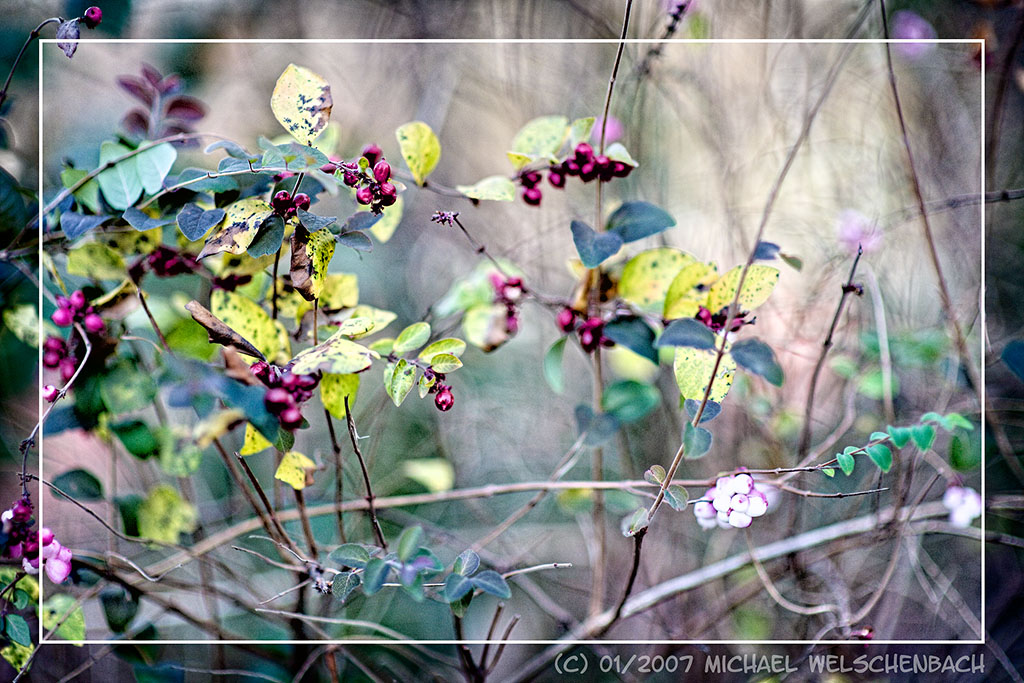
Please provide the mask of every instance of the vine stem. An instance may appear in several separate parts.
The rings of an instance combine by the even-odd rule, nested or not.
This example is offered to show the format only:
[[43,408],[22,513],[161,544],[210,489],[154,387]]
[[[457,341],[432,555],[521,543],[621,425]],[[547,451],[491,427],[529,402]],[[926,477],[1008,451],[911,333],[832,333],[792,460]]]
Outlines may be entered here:
[[63,23],[63,17],[52,17],[43,21],[34,29],[30,32],[28,37],[16,57],[3,86],[2,90],[0,90],[0,109],[6,100],[11,82],[19,64],[31,42],[40,36],[42,29],[51,23]]
[[348,396],[344,400],[348,430],[353,448],[359,462],[366,490],[365,498],[372,528],[379,545],[387,552],[388,546],[378,519],[374,503],[375,497],[373,493],[369,476],[358,442],[359,437],[357,433]]

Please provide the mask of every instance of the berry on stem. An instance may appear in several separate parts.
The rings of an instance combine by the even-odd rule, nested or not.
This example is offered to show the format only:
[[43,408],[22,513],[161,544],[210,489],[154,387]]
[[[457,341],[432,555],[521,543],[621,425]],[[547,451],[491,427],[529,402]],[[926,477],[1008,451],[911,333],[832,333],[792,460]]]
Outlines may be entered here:
[[42,394],[43,398],[49,403],[56,401],[59,395],[59,390],[54,386],[49,384],[43,387]]
[[83,23],[90,29],[94,29],[101,23],[103,15],[102,10],[96,6],[90,6],[84,13],[82,17]]

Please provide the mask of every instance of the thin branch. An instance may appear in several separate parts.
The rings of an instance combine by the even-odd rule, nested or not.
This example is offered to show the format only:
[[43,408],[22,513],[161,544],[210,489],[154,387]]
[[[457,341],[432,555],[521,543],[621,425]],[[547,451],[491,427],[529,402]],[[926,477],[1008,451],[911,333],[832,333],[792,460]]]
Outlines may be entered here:
[[775,602],[788,611],[805,616],[827,613],[837,613],[839,608],[833,604],[829,603],[811,606],[800,605],[791,601],[784,597],[775,585],[756,555],[748,527],[745,531],[744,537],[750,554],[751,561],[763,586]]
[[373,493],[366,465],[358,443],[359,438],[356,429],[348,395],[344,399],[348,430],[353,448],[359,462],[366,490],[365,499],[368,513],[375,536],[380,546],[387,552],[387,543],[379,522],[374,505],[375,497]]

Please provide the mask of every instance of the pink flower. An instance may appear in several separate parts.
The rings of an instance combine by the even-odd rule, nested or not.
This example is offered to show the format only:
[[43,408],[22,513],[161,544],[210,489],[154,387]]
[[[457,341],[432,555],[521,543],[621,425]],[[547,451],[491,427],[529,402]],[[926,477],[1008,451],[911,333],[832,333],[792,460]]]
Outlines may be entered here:
[[861,213],[851,208],[840,212],[837,225],[837,234],[838,240],[845,250],[852,254],[856,254],[859,246],[867,253],[877,250],[881,246],[883,235],[879,227]]
[[912,11],[902,10],[894,13],[892,20],[892,26],[891,37],[898,39],[920,41],[926,42],[898,43],[893,46],[896,51],[909,59],[918,59],[934,51],[936,44],[932,42],[927,42],[935,39],[937,35],[933,26],[919,15]]

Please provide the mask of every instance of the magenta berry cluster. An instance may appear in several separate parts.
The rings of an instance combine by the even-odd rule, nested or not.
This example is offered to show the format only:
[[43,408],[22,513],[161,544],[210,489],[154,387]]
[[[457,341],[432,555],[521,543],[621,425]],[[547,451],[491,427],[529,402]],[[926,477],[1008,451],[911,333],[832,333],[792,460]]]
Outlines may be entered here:
[[[710,310],[701,305],[694,317],[714,332],[717,333],[722,331],[727,323],[729,306],[724,307],[718,312],[713,314]],[[730,332],[734,332],[740,329],[745,325],[755,324],[756,317],[749,320],[744,319],[749,312],[739,311],[734,318],[730,327]]]
[[615,343],[603,335],[604,327],[604,321],[598,317],[586,318],[576,310],[566,306],[557,314],[556,325],[562,333],[570,334],[574,332],[578,334],[581,347],[588,353],[592,353],[600,346],[610,347]]
[[307,210],[311,203],[311,199],[307,193],[297,193],[293,195],[289,192],[285,190],[279,190],[272,198],[271,205],[276,215],[280,216],[287,219],[295,215],[298,209]]
[[183,253],[161,245],[148,255],[146,261],[151,271],[159,277],[170,277],[190,273],[199,268],[199,263],[191,254]]
[[253,277],[247,274],[243,275],[234,273],[221,277],[214,277],[211,284],[214,289],[219,289],[227,291],[233,291],[238,288],[251,282]]
[[436,372],[430,369],[425,369],[424,375],[428,381],[432,378],[436,380],[429,389],[429,393],[434,394],[434,402],[437,409],[443,412],[450,410],[454,404],[454,397],[451,386],[443,383],[445,376],[443,373]]
[[318,375],[306,375],[293,373],[289,371],[282,372],[277,366],[259,360],[249,368],[253,375],[260,379],[268,389],[264,397],[264,404],[268,411],[277,416],[283,429],[293,431],[302,426],[303,418],[300,406],[312,397],[312,392],[318,384],[320,379]]
[[[605,155],[596,154],[589,143],[581,142],[574,147],[573,153],[558,164],[549,166],[547,178],[550,185],[557,189],[563,189],[569,176],[579,177],[585,184],[596,179],[605,183],[616,177],[627,177],[634,167],[622,161],[613,160]],[[523,189],[521,195],[524,202],[537,207],[541,202],[542,192],[539,186],[541,181],[541,172],[534,170],[525,170],[519,174],[518,179]]]
[[99,334],[106,328],[102,319],[88,303],[82,290],[77,290],[68,297],[56,296],[58,308],[50,318],[58,327],[68,327],[80,322],[90,334]]
[[[75,354],[71,352],[65,340],[59,337],[49,336],[43,344],[43,365],[48,368],[59,369],[61,379],[65,382],[69,381],[75,373],[80,361]],[[50,401],[46,396],[44,387],[44,398]]]
[[378,214],[386,207],[393,205],[397,200],[397,189],[391,181],[391,167],[384,157],[381,148],[375,144],[370,144],[363,149],[361,157],[367,161],[365,171],[357,159],[349,162],[340,161],[336,166],[336,173],[341,173],[343,184],[356,190],[356,200],[360,204],[369,206],[373,213]]
[[495,296],[494,303],[504,305],[506,309],[506,321],[505,325],[507,334],[511,336],[517,334],[519,327],[519,321],[517,308],[526,290],[521,279],[517,277],[507,278],[498,273],[492,273],[490,277],[492,285],[495,290]]
[[745,528],[751,525],[752,519],[764,515],[768,508],[768,497],[766,492],[758,489],[752,475],[742,472],[737,474],[718,478],[715,486],[706,491],[703,498],[694,504],[694,513],[699,525],[706,529],[721,527]]
[[33,504],[26,494],[0,515],[0,545],[2,545],[2,554],[3,558],[20,559],[24,553],[22,544],[29,540],[32,532],[30,528],[34,525],[33,510]]

